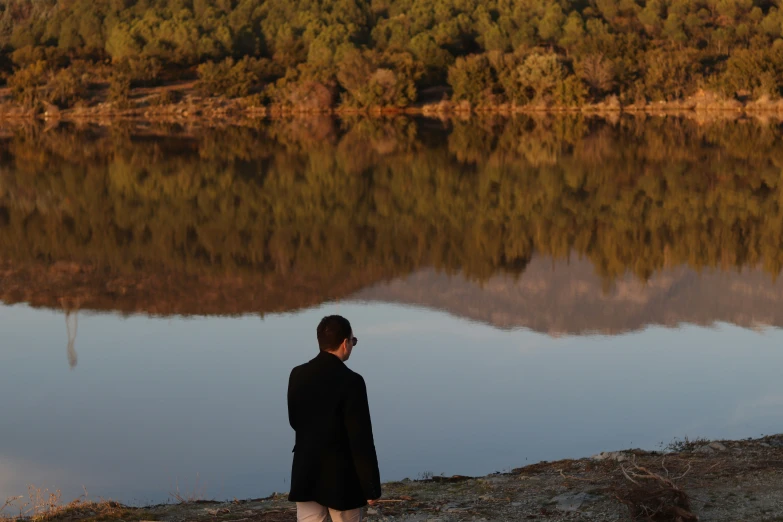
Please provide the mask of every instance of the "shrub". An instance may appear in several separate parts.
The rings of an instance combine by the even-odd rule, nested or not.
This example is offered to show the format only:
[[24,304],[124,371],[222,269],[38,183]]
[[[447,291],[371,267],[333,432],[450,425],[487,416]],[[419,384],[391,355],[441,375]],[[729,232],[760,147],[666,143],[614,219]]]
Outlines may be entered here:
[[685,51],[677,53],[664,49],[655,49],[644,54],[645,69],[643,78],[644,84],[644,95],[653,101],[672,100],[681,99],[692,94],[696,91],[700,77],[697,72],[698,62],[692,52]]
[[534,52],[526,57],[522,63],[517,69],[517,81],[521,89],[523,101],[545,101],[553,97],[556,88],[566,78],[566,71],[555,53],[543,53]]
[[340,85],[346,91],[343,95],[343,104],[355,107],[404,107],[416,99],[415,80],[421,76],[422,67],[407,53],[382,56],[368,51],[363,53],[357,49],[346,52],[338,67],[337,78]]
[[17,68],[22,69],[41,61],[46,62],[50,68],[58,68],[67,66],[68,62],[67,56],[60,50],[53,47],[35,46],[27,45],[12,52],[10,56],[13,63]]
[[62,108],[71,106],[85,96],[87,89],[86,84],[80,71],[73,67],[58,70],[59,71],[51,76],[46,84],[45,88],[46,100]]
[[315,81],[308,81],[306,80],[301,83],[293,85],[287,98],[288,104],[297,110],[304,111],[322,111],[333,107],[335,100],[335,86],[332,84],[326,84]]
[[114,71],[115,71],[128,77],[133,84],[150,86],[160,84],[160,75],[162,71],[162,65],[159,59],[155,57],[141,56],[134,56],[132,57],[123,57],[114,63]]
[[245,59],[235,62],[231,57],[217,63],[210,61],[198,66],[199,79],[197,83],[198,90],[205,96],[217,96],[240,97],[247,96],[253,87],[258,84],[259,79],[255,72],[251,69],[249,59]]
[[554,98],[555,102],[562,106],[569,107],[578,107],[585,103],[588,93],[588,89],[580,78],[573,75],[569,75],[557,84],[554,93]]
[[474,104],[480,104],[486,102],[496,88],[496,83],[493,76],[489,60],[486,55],[482,54],[458,58],[448,70],[448,82],[453,91],[452,100],[457,101],[468,101]]
[[131,81],[130,75],[122,71],[116,70],[112,74],[109,81],[108,99],[119,109],[124,109],[130,107]]
[[578,76],[589,86],[590,94],[594,99],[600,97],[613,90],[615,83],[615,76],[614,67],[611,61],[607,60],[602,54],[592,54],[585,57],[577,63],[575,69]]
[[11,89],[12,96],[19,103],[27,107],[33,107],[41,98],[41,88],[46,82],[48,71],[48,65],[44,60],[39,60],[18,70],[8,78],[8,84]]
[[335,104],[337,93],[337,82],[324,71],[315,71],[308,68],[307,64],[301,64],[297,68],[288,70],[285,76],[265,88],[264,94],[270,98],[273,104],[281,108],[291,109],[304,112],[322,112],[330,110]]
[[726,69],[719,79],[718,86],[723,93],[728,96],[734,96],[743,92],[749,94],[755,98],[766,96],[778,99],[783,81],[783,67],[777,48],[770,51],[760,52],[741,49],[731,54],[726,63]]
[[163,90],[152,102],[153,105],[162,106],[174,104],[178,103],[181,99],[181,94],[179,91]]

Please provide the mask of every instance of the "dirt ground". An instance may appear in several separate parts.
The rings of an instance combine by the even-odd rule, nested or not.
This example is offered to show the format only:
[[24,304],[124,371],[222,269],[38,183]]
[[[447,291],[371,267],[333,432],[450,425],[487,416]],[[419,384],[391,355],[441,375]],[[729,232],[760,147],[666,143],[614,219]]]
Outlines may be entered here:
[[[698,441],[681,443],[665,452],[626,451],[606,453],[588,458],[537,463],[505,473],[479,477],[435,477],[425,480],[391,482],[384,485],[384,494],[377,506],[368,508],[368,521],[442,522],[539,520],[546,521],[605,521],[650,520],[735,522],[740,521],[783,521],[783,434],[753,440],[733,441]],[[267,498],[226,502],[195,501],[131,509],[115,503],[77,502],[37,515],[36,519],[63,522],[83,522],[105,520],[182,522],[186,521],[273,522],[296,521],[295,505],[287,501],[284,493]],[[8,517],[13,513],[7,508],[3,513]]]

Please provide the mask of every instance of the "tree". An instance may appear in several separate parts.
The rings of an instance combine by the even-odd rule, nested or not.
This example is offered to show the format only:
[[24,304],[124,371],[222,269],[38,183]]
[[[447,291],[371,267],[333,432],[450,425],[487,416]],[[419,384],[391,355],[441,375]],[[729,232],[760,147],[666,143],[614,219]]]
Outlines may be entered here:
[[487,102],[495,88],[491,67],[487,56],[482,54],[460,58],[448,69],[448,81],[453,91],[452,100],[457,101],[466,100],[475,105],[481,105]]
[[16,71],[8,80],[8,84],[11,89],[12,97],[26,107],[31,107],[37,103],[41,98],[40,88],[45,84],[49,71],[46,61],[40,60]]
[[763,96],[775,98],[779,97],[783,83],[783,66],[781,62],[783,51],[775,48],[767,52],[760,53],[742,49],[733,52],[726,62],[726,68],[720,80],[720,84],[726,95],[733,96],[737,95],[748,94],[756,98]]
[[566,17],[559,4],[555,2],[551,2],[546,9],[545,13],[538,26],[538,33],[541,39],[547,42],[555,42],[560,38],[563,33],[563,25],[566,21]]
[[578,77],[585,81],[589,87],[591,96],[595,98],[599,97],[609,92],[614,88],[615,78],[613,64],[606,59],[602,54],[592,54],[585,57],[577,63],[575,68]]
[[545,101],[551,97],[560,82],[566,78],[566,72],[559,59],[555,53],[546,53],[534,52],[527,56],[517,70],[517,81],[520,86],[525,101]]
[[674,100],[681,99],[694,93],[698,84],[699,76],[696,69],[696,64],[692,53],[675,53],[665,49],[655,49],[645,53],[644,58],[645,69],[644,74],[644,86],[646,96],[653,101]]
[[252,69],[250,57],[235,62],[232,58],[228,58],[223,61],[217,63],[209,61],[198,66],[199,79],[197,85],[202,94],[209,96],[221,95],[231,97],[238,97],[247,96],[255,86],[259,84],[259,79]]

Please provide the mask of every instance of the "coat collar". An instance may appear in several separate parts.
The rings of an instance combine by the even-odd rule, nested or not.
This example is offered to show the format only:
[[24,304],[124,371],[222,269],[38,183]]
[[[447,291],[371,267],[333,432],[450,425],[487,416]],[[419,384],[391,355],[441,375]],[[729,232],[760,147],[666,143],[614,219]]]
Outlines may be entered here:
[[340,358],[333,354],[325,351],[320,351],[318,355],[314,360],[321,363],[332,364],[337,364],[344,365],[344,362]]

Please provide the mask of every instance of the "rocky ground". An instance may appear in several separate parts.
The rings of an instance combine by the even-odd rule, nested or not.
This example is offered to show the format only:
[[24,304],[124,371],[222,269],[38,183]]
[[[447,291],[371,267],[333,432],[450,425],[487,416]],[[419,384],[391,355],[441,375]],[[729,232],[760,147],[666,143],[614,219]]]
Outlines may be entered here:
[[[783,521],[783,434],[754,440],[681,442],[663,452],[632,450],[600,454],[590,458],[539,463],[505,473],[475,478],[459,476],[400,481],[385,484],[383,497],[377,506],[368,509],[368,521],[442,522],[539,520],[544,521],[622,521],[626,520],[717,521]],[[132,509],[115,503],[75,502],[67,506],[36,514],[39,520],[84,522],[96,520],[270,522],[296,521],[295,505],[287,501],[283,493],[268,498],[226,502],[194,501]]]

